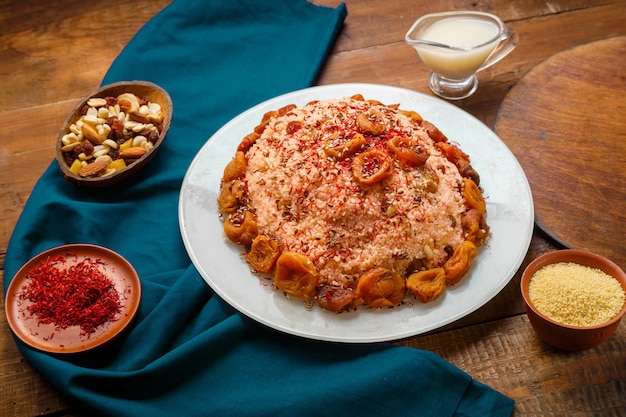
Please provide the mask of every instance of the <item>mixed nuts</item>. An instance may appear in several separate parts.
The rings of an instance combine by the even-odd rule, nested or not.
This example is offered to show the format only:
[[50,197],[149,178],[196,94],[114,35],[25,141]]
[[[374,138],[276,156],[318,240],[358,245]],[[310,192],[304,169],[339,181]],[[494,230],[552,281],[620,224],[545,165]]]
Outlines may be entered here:
[[92,178],[110,175],[125,168],[139,159],[152,149],[159,139],[163,128],[164,115],[160,105],[141,98],[134,94],[126,92],[114,97],[96,97],[89,99],[84,107],[78,120],[69,126],[69,130],[61,139],[61,150],[65,161],[71,172],[83,178]]

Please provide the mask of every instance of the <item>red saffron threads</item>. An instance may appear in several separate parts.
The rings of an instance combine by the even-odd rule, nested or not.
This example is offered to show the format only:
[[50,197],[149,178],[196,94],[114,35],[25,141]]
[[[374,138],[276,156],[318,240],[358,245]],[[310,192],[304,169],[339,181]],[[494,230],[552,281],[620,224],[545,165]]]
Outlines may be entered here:
[[33,303],[25,307],[29,314],[37,319],[38,324],[54,324],[56,330],[62,330],[72,326],[79,326],[81,330],[81,336],[89,336],[95,332],[98,327],[108,322],[115,320],[116,316],[121,310],[121,300],[112,280],[100,270],[99,265],[105,264],[101,260],[87,258],[69,267],[65,267],[66,257],[60,255],[52,258],[48,257],[26,275],[28,281],[20,290],[18,297],[22,300],[27,300]]

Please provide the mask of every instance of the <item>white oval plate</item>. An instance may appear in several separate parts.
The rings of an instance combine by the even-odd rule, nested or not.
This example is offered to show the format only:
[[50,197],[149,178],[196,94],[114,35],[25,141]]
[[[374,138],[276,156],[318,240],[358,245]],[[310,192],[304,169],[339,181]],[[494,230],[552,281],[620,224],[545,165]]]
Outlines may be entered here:
[[[527,252],[533,232],[534,212],[531,190],[523,170],[514,156],[496,134],[476,118],[445,101],[402,88],[369,84],[340,84],[307,88],[270,99],[240,114],[217,131],[200,150],[192,162],[183,181],[179,203],[179,220],[182,237],[189,256],[202,277],[217,294],[240,312],[265,325],[283,332],[317,340],[357,343],[388,341],[412,336],[436,329],[472,313],[497,295],[516,273]],[[409,296],[398,309],[378,311],[361,306],[357,311],[335,314],[317,307],[308,310],[300,299],[289,298],[252,273],[242,256],[244,249],[225,240],[217,204],[220,182],[225,164],[233,157],[240,140],[254,129],[265,112],[293,103],[300,106],[312,100],[348,97],[358,93],[386,104],[400,104],[401,109],[414,110],[433,123],[465,152],[469,154],[473,165],[480,175],[487,202],[487,219],[492,235],[487,246],[480,248],[472,268],[465,278],[433,303],[423,304]]]

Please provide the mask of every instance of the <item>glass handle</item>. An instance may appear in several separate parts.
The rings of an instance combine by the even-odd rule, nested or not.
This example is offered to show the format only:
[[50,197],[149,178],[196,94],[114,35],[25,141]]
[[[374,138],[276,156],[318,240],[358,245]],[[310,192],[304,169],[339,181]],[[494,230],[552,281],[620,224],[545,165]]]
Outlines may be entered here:
[[493,65],[498,62],[506,56],[515,49],[519,42],[519,37],[516,31],[510,28],[506,27],[504,33],[501,35],[499,44],[498,45],[485,62],[477,71],[477,72],[487,68]]

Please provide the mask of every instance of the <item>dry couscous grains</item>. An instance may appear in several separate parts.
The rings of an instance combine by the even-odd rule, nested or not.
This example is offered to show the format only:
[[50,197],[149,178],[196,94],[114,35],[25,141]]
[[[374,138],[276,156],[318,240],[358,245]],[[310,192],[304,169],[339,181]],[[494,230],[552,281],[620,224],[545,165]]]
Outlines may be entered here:
[[570,262],[561,262],[547,265],[537,271],[530,280],[528,294],[532,303],[541,313],[555,321],[568,325],[584,327],[599,325],[608,321],[617,315],[623,307],[625,300],[625,293],[618,280],[598,269]]

